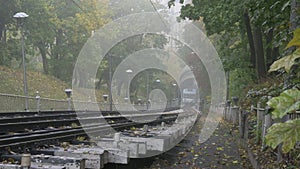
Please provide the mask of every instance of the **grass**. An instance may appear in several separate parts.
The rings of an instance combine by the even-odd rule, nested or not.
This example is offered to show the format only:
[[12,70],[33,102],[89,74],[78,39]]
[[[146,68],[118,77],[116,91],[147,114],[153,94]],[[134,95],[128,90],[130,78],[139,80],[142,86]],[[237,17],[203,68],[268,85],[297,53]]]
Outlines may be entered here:
[[[64,91],[66,88],[70,88],[71,86],[60,80],[52,76],[46,75],[40,72],[28,71],[27,72],[27,77],[28,95],[31,96],[35,97],[36,96],[36,92],[39,91],[39,95],[42,97],[46,98],[61,99],[65,99],[66,95]],[[0,66],[0,93],[11,94],[20,95],[24,95],[23,88],[23,70],[19,69],[11,69],[6,67]]]
[[[66,99],[65,89],[72,88],[72,86],[50,75],[46,75],[40,72],[32,71],[28,70],[26,74],[27,74],[28,95],[33,97],[37,96],[36,95],[37,90],[42,98],[61,99]],[[7,67],[0,66],[0,93],[7,94],[24,95],[23,84],[23,69],[11,69]],[[107,88],[102,90],[95,90],[96,99],[98,102],[103,101],[102,95],[108,93]]]

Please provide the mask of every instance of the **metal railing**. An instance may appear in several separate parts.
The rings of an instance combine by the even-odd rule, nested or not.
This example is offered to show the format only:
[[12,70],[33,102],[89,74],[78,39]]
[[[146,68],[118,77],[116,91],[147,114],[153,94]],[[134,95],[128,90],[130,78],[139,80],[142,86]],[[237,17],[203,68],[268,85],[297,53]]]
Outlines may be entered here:
[[[88,101],[68,100],[68,98],[61,100],[55,99],[43,98],[37,95],[36,97],[27,97],[19,95],[5,94],[0,94],[0,112],[12,112],[35,111],[49,111],[70,110],[74,110],[76,107],[76,110],[89,110],[91,111],[96,110],[109,111],[110,107],[109,102],[96,102]],[[147,104],[138,104],[132,105],[128,103],[117,103],[112,105],[112,111],[117,111],[117,109],[121,111],[147,110]],[[178,101],[168,101],[166,105],[160,105],[160,103],[156,103],[149,106],[150,110],[175,107],[179,107]],[[28,110],[25,109],[25,98],[28,102]]]

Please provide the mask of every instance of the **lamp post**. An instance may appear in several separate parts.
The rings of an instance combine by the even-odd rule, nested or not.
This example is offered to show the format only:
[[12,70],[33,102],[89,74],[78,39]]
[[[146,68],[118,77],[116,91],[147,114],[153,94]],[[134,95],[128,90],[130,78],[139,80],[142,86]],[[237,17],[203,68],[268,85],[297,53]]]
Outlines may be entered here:
[[109,58],[109,103],[110,101],[109,106],[109,111],[112,112],[112,56],[108,56]]
[[147,75],[146,84],[146,110],[150,109],[149,108],[149,102],[150,104],[149,95],[149,74],[147,71],[146,77]]
[[40,98],[41,100],[39,93],[39,91],[36,91],[36,95],[37,105],[37,111],[39,114],[40,110]]
[[70,112],[71,108],[71,97],[72,89],[65,89],[65,93],[67,94],[68,105],[68,109]]
[[19,12],[17,13],[12,17],[16,18],[20,25],[21,29],[21,41],[22,55],[23,71],[24,74],[23,75],[24,94],[25,98],[25,111],[28,111],[28,97],[27,84],[26,71],[25,54],[25,49],[24,49],[25,47],[23,31],[23,21],[29,16],[25,13],[23,12]]
[[[177,94],[177,87],[176,89],[177,85],[178,84],[174,83],[172,85],[174,88],[174,102],[176,103],[178,97]],[[172,106],[172,103],[171,104]]]
[[126,98],[129,100],[130,95],[129,94],[130,88],[129,90],[130,86],[130,75],[134,72],[130,69],[128,69],[129,70],[126,70],[127,75],[128,73],[128,80],[129,78],[128,83],[128,90],[126,92]]
[[108,95],[103,95],[103,97],[105,104],[105,109],[107,112],[107,105],[106,107],[107,103]]
[[[158,85],[162,82],[161,81],[160,79],[157,79],[155,80],[157,88],[161,87]],[[159,105],[161,102],[161,100],[157,98],[156,97],[156,101],[155,106],[159,106]]]
[[177,97],[177,88],[176,90],[177,85],[178,84],[174,83],[172,85],[174,88],[174,99],[178,98]]
[[[147,77],[146,84],[147,82],[146,87],[146,98],[147,100],[146,105],[147,111],[149,109],[149,105],[150,101],[149,96],[149,74],[147,71]],[[160,83],[161,82],[160,79],[155,80],[156,83]]]

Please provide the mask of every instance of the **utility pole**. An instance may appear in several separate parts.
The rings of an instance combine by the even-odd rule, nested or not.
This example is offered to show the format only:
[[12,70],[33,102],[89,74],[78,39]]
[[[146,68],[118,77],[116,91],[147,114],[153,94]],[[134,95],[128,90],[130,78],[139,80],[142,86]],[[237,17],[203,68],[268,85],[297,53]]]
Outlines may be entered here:
[[112,101],[113,103],[112,98],[112,56],[108,55],[109,59],[108,57],[109,61],[109,103],[110,101],[109,106],[110,107],[109,110],[111,113],[112,111],[112,103],[113,105]]
[[146,97],[147,101],[146,102],[147,110],[149,110],[149,72],[147,72],[146,77],[147,75],[146,84],[147,82],[146,87]]

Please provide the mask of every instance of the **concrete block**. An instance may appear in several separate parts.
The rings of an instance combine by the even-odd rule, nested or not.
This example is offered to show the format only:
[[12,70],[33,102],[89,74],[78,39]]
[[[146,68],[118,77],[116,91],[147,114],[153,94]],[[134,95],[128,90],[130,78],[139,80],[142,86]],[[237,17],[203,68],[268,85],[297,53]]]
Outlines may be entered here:
[[147,151],[149,150],[158,151],[165,151],[168,146],[167,144],[169,143],[170,137],[171,136],[160,135],[158,136],[148,138],[144,138],[130,137],[122,137],[122,139],[127,140],[131,142],[142,142],[146,143]]
[[30,169],[72,169],[65,166],[59,166],[51,164],[47,164],[37,163],[33,162],[32,164],[31,162],[31,166]]
[[0,164],[0,169],[21,169],[21,166],[20,165],[6,164]]
[[[116,141],[112,140],[114,139],[110,140],[106,139],[98,142],[97,145],[104,149],[110,149],[115,150],[114,153],[118,153],[115,155],[119,156],[118,155],[121,151],[128,152],[129,152],[129,155],[127,155],[126,153],[125,158],[129,157],[132,158],[137,158],[139,155],[139,144],[126,141],[119,141],[116,145]],[[116,151],[117,150],[119,151]]]
[[139,154],[139,145],[138,143],[134,143],[130,142],[126,143],[122,142],[121,144],[120,142],[120,149],[128,149],[129,151],[129,156],[132,158],[138,158]]
[[106,149],[108,152],[108,161],[109,163],[124,164],[128,164],[129,162],[130,157],[129,152],[129,150],[124,150],[113,148],[106,148]]
[[132,158],[138,158],[139,156],[139,154],[146,154],[147,150],[146,146],[147,146],[145,141],[140,141],[140,142],[123,139],[123,136],[118,143],[117,146],[111,142],[115,142],[114,139],[107,139],[109,138],[101,139],[97,144],[104,149],[109,148],[114,148],[118,149],[125,150],[129,151],[129,157]]
[[105,160],[107,159],[108,153],[102,149],[88,148],[80,148],[76,149],[69,149],[66,151],[62,150],[64,149],[55,150],[54,153],[55,156],[64,156],[68,157],[81,158],[85,159],[85,168],[88,168],[99,169],[103,168],[106,161]]
[[131,143],[137,143],[139,145],[138,148],[139,149],[138,152],[139,154],[143,154],[143,155],[147,153],[147,142],[143,141],[137,142],[132,141]]
[[34,155],[32,156],[31,157],[31,161],[36,163],[39,164],[54,164],[66,167],[68,169],[84,169],[85,167],[85,159],[81,158],[65,157],[58,156],[42,155]]

